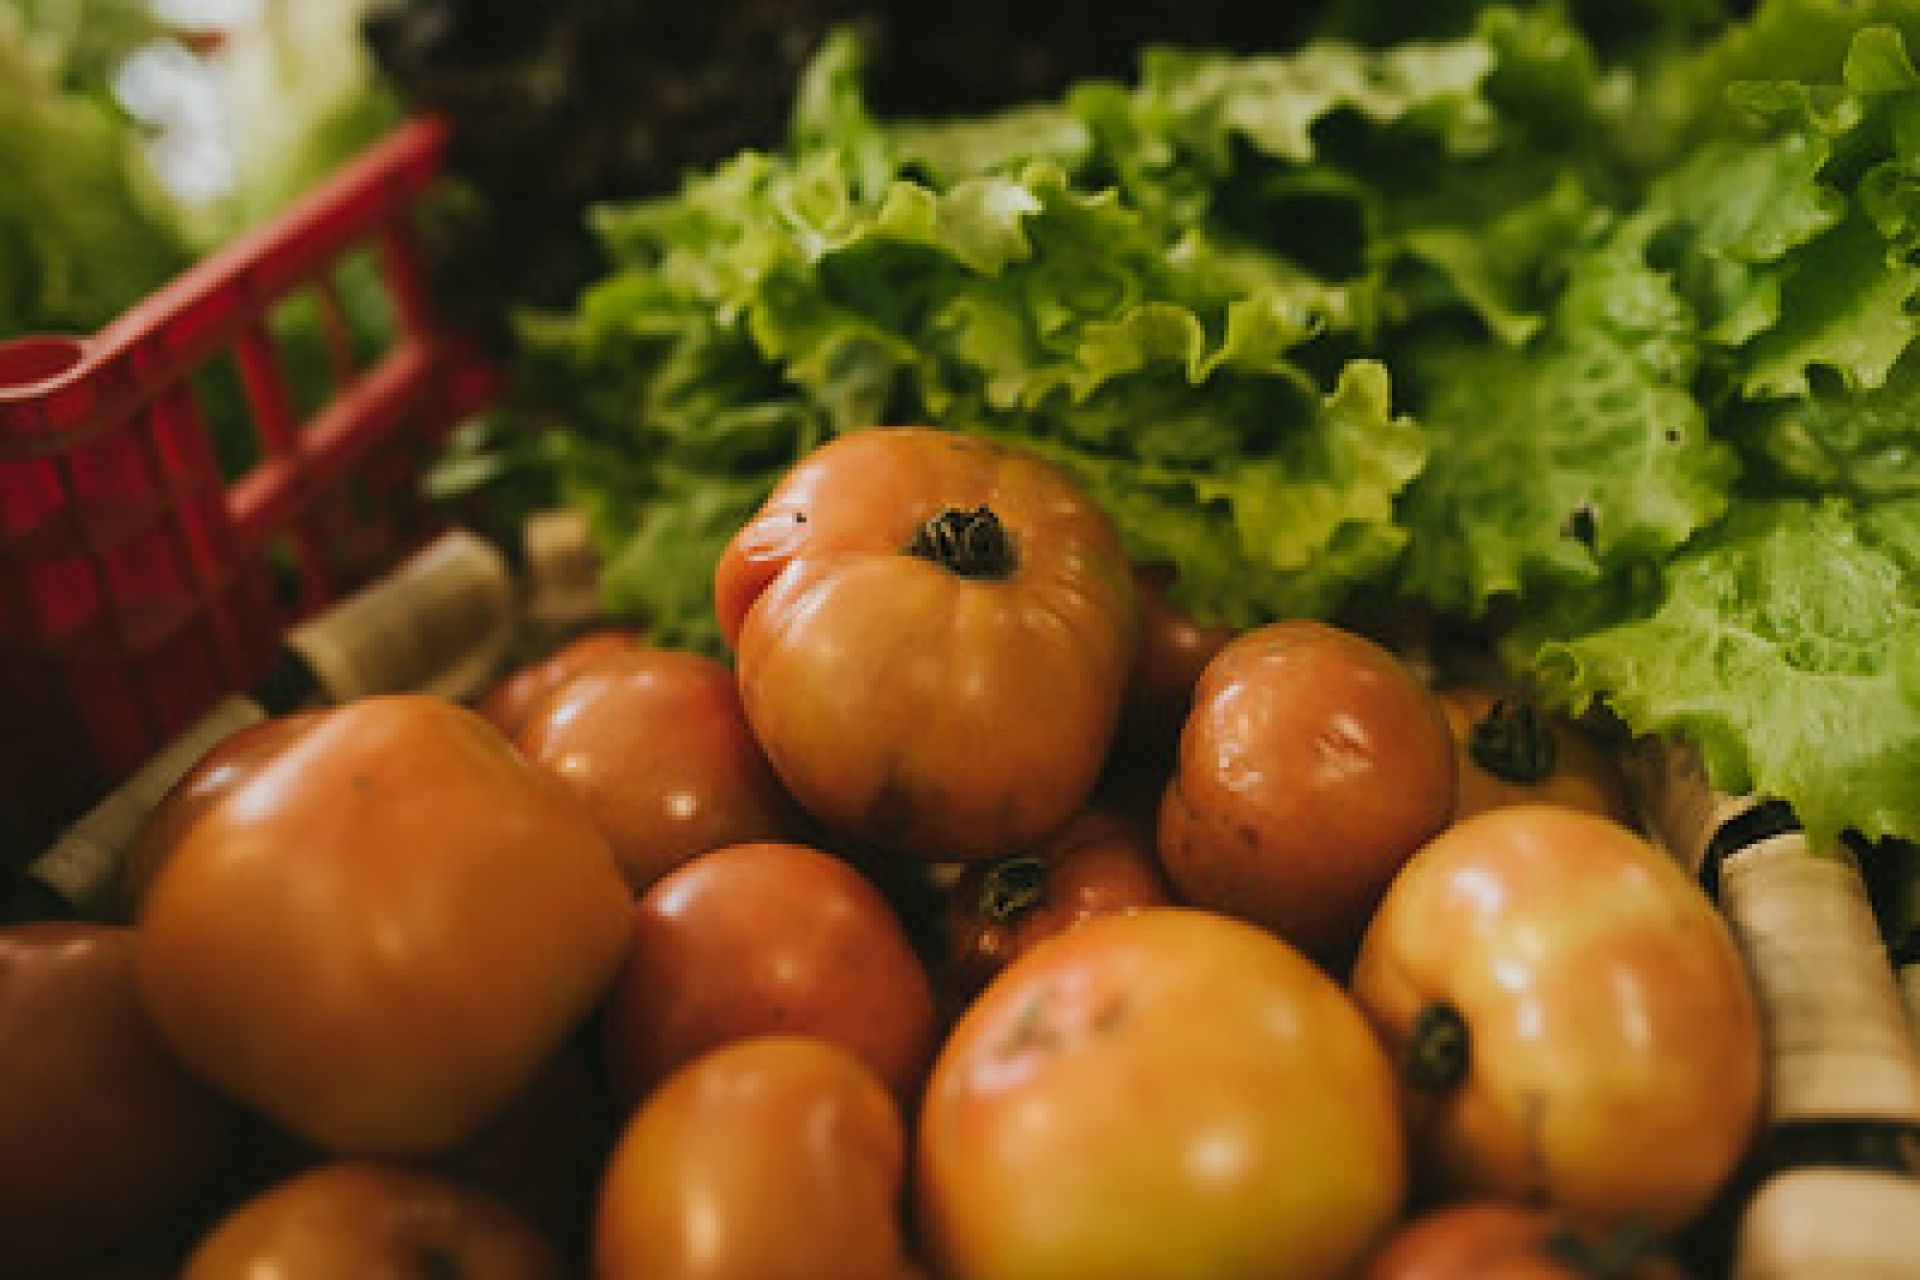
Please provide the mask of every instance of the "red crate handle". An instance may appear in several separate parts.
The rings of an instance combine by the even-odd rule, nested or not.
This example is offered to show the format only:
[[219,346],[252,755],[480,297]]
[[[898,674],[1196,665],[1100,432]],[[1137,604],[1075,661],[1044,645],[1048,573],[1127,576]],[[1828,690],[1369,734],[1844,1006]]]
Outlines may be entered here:
[[[466,343],[437,325],[411,218],[442,172],[449,127],[431,116],[407,122],[268,223],[190,268],[90,337],[33,335],[0,344],[0,706],[0,827],[40,831],[49,794],[65,812],[132,767],[225,692],[246,688],[266,674],[283,631],[354,583],[338,569],[341,545],[354,542],[360,559],[391,565],[430,531],[431,514],[416,493],[419,471],[451,423],[493,397],[498,380]],[[296,409],[270,323],[275,307],[305,292],[316,300],[333,394],[304,418]],[[260,461],[231,482],[219,469],[193,379],[221,360],[236,369]],[[385,348],[359,368],[332,272],[358,253],[372,253],[393,326]],[[412,525],[370,536],[345,506],[349,497],[378,515]]]

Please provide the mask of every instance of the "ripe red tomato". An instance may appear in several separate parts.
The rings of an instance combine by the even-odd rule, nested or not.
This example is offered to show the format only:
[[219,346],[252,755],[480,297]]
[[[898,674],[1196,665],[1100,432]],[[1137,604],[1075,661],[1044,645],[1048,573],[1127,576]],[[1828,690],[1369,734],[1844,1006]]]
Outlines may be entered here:
[[607,1169],[598,1201],[595,1260],[598,1280],[903,1280],[910,1275],[900,1218],[905,1140],[901,1118],[883,1085],[859,1060],[828,1042],[778,1035],[735,1042],[694,1060],[667,1080],[629,1121]]
[[142,994],[163,1037],[196,1073],[328,1151],[427,1155],[469,1138],[515,1096],[608,988],[619,963],[632,898],[607,845],[575,802],[523,760],[481,717],[442,700],[410,695],[368,699],[312,716],[209,801],[165,856],[141,911],[137,970]]
[[1455,820],[1497,807],[1544,803],[1585,810],[1631,825],[1634,815],[1616,761],[1589,736],[1563,718],[1542,710],[1521,695],[1498,693],[1484,686],[1455,686],[1438,693],[1454,740],[1459,781]]
[[474,707],[509,738],[515,737],[530,717],[546,699],[577,676],[609,657],[620,659],[642,651],[637,637],[622,630],[592,630],[572,639],[542,659],[527,663],[505,675]]
[[1184,908],[1159,908],[1093,920],[1045,942],[1008,967],[963,1014],[936,1060],[918,1123],[916,1186],[922,1232],[935,1271],[949,1280],[1006,1280],[1045,1276],[1208,1277],[1212,1280],[1283,1280],[1343,1276],[1371,1250],[1400,1211],[1407,1173],[1391,1065],[1355,1007],[1333,980],[1272,934],[1223,916]]
[[1225,626],[1203,624],[1171,603],[1167,594],[1172,578],[1171,571],[1162,565],[1136,569],[1140,626],[1138,644],[1128,682],[1116,747],[1153,761],[1171,755],[1191,706],[1195,687],[1204,669],[1231,640],[1236,632]]
[[154,1034],[133,982],[134,934],[124,927],[46,922],[0,928],[0,1145],[0,1277],[45,1271],[91,1259],[182,1209],[206,1190],[234,1146],[238,1113],[184,1072]]
[[356,1280],[418,1280],[422,1277],[458,1277],[462,1280],[560,1280],[567,1274],[555,1249],[506,1205],[489,1194],[435,1174],[365,1163],[332,1163],[299,1174],[233,1209],[194,1249],[180,1280],[242,1280],[352,1277]]
[[1135,608],[1131,572],[1111,523],[1064,473],[1038,458],[982,439],[926,429],[886,428],[843,435],[800,462],[729,544],[715,572],[716,610],[731,644],[747,716],[779,775],[804,807],[844,836],[931,861],[986,859],[1027,846],[1070,817],[1089,796],[1112,739],[1134,642]]
[[1186,901],[1258,922],[1335,968],[1349,958],[1376,903],[1400,864],[1450,820],[1455,800],[1455,766],[1445,718],[1431,692],[1392,654],[1358,635],[1315,622],[1274,623],[1237,636],[1204,671],[1181,739],[1178,767],[1162,804],[1159,832],[1160,858],[1175,889]]
[[1032,853],[968,866],[948,891],[945,929],[948,975],[962,997],[975,993],[1010,962],[1044,940],[1096,917],[1170,904],[1171,899],[1154,854],[1151,828],[1095,807],[1076,816]]
[[623,656],[603,656],[528,715],[517,740],[522,753],[576,794],[611,846],[636,893],[699,852],[752,840],[797,837],[803,819],[773,772],[746,721],[732,673],[720,662],[689,652],[634,649]]
[[1368,930],[1352,981],[1356,996],[1404,1068],[1409,1112],[1426,1173],[1441,1192],[1545,1201],[1579,1223],[1603,1226],[1637,1217],[1666,1232],[1691,1222],[1725,1181],[1749,1145],[1760,1113],[1763,1065],[1759,1018],[1746,970],[1723,918],[1692,879],[1645,841],[1615,822],[1560,807],[1501,808],[1458,823],[1417,854],[1393,884]]
[[634,906],[624,965],[607,1000],[604,1024],[614,1095],[630,1107],[674,1069],[705,1050],[748,1036],[777,1033],[805,1034],[832,1041],[864,1061],[904,1104],[916,1097],[938,1033],[932,994],[924,968],[886,900],[857,870],[833,856],[799,845],[763,843],[727,847],[696,858],[655,884]]
[[1657,1240],[1633,1231],[1603,1237],[1581,1231],[1544,1209],[1510,1202],[1486,1201],[1447,1206],[1424,1214],[1401,1228],[1369,1262],[1357,1280],[1587,1280],[1602,1276],[1618,1280],[1684,1280],[1678,1268],[1659,1254]]

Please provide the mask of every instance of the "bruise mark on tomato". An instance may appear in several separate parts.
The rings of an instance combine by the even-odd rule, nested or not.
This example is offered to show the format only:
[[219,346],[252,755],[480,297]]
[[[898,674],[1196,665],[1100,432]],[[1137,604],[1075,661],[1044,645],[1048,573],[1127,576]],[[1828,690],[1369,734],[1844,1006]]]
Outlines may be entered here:
[[413,1252],[411,1274],[422,1280],[463,1280],[466,1270],[456,1252],[446,1242],[438,1240],[422,1240],[417,1243]]

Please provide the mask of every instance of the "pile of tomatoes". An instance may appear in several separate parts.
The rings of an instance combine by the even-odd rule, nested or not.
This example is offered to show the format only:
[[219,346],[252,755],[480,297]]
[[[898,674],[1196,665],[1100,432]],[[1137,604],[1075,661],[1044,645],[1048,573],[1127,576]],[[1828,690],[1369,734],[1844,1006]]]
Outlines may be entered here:
[[1182,617],[1071,480],[1039,458],[976,438],[903,427],[844,436],[799,464],[731,542],[714,583],[730,664],[597,632],[509,676],[475,709],[404,695],[282,717],[228,739],[167,797],[127,864],[127,925],[17,925],[0,936],[0,1276],[601,1277],[605,1280],[1113,1280],[1675,1274],[1657,1247],[1698,1220],[1736,1172],[1758,1124],[1762,1063],[1758,1017],[1739,954],[1706,896],[1631,828],[1606,758],[1567,726],[1474,691],[1435,690],[1389,648],[1352,630],[1293,620],[1232,634]]

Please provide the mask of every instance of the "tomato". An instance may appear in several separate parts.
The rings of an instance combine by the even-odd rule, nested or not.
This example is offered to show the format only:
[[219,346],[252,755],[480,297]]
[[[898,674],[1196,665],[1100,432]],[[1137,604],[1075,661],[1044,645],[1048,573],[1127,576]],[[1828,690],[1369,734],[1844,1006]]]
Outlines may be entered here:
[[308,732],[314,713],[304,712],[270,719],[240,729],[209,750],[162,798],[134,840],[121,867],[118,895],[124,920],[136,920],[148,888],[164,860],[178,844],[183,833],[223,796],[238,787],[261,765],[274,759],[287,743]]
[[340,1162],[314,1168],[268,1190],[233,1210],[193,1249],[181,1280],[239,1280],[353,1277],[357,1280],[418,1280],[422,1277],[457,1277],[461,1280],[560,1280],[567,1272],[554,1248],[504,1204],[485,1192],[435,1174],[359,1162]]
[[607,1002],[604,1025],[615,1095],[630,1106],[676,1067],[709,1048],[757,1034],[807,1034],[834,1042],[866,1062],[904,1103],[916,1096],[937,1035],[933,999],[923,966],[885,899],[859,872],[835,857],[801,845],[763,843],[729,847],[700,856],[652,886],[633,909],[625,962]]
[[1136,568],[1135,577],[1138,590],[1139,640],[1129,675],[1119,734],[1119,747],[1152,758],[1170,755],[1192,704],[1193,692],[1204,669],[1236,634],[1226,626],[1204,624],[1171,603],[1167,595],[1173,575],[1165,565]]
[[510,738],[516,736],[541,703],[577,676],[610,656],[617,660],[642,650],[637,637],[625,631],[601,629],[589,631],[572,639],[542,659],[525,664],[505,676],[479,700],[475,709]]
[[612,855],[584,812],[477,715],[434,697],[399,695],[358,701],[314,716],[208,802],[166,855],[141,911],[137,971],[143,996],[162,1035],[193,1071],[323,1149],[356,1154],[426,1154],[450,1148],[475,1132],[518,1093],[609,986],[619,964],[631,897]]
[[1352,979],[1355,994],[1405,1069],[1409,1113],[1427,1175],[1442,1194],[1481,1194],[1544,1201],[1581,1223],[1606,1226],[1635,1217],[1667,1232],[1692,1220],[1724,1182],[1749,1145],[1759,1118],[1763,1062],[1758,1014],[1741,957],[1722,917],[1692,879],[1640,837],[1610,820],[1553,806],[1493,810],[1453,826],[1414,857],[1391,887],[1367,933]]
[[1208,1277],[1212,1280],[1279,1280],[1343,1276],[1371,1250],[1399,1213],[1407,1173],[1391,1065],[1351,1000],[1322,971],[1272,934],[1230,918],[1184,907],[1097,918],[1043,943],[1005,969],[961,1017],[936,1060],[918,1123],[916,1183],[922,1233],[936,1272],[950,1280],[1005,1280],[1044,1276]]
[[125,927],[44,922],[0,928],[0,1153],[0,1275],[9,1276],[78,1263],[97,1256],[182,1209],[208,1187],[235,1143],[237,1114],[180,1068],[152,1030],[134,984],[134,935]]
[[731,644],[747,716],[780,776],[804,807],[844,836],[936,862],[992,858],[1031,844],[1078,810],[1091,792],[1114,733],[1137,625],[1131,572],[1111,523],[1061,471],[1035,457],[985,440],[927,429],[886,428],[843,435],[801,461],[728,545],[715,571],[716,610]]
[[775,1036],[740,1040],[702,1056],[671,1076],[629,1121],[604,1176],[598,1203],[595,1258],[597,1280],[905,1280],[910,1275],[900,1218],[905,1138],[899,1114],[883,1085],[859,1060],[834,1045],[805,1037]]
[[695,854],[733,843],[798,836],[802,818],[765,758],[745,719],[732,673],[720,662],[689,652],[637,649],[623,657],[606,657],[576,676],[529,715],[516,741],[527,758],[560,779],[581,801],[611,845],[631,886],[638,892]]
[[1398,1231],[1372,1259],[1357,1280],[1586,1280],[1604,1276],[1615,1280],[1683,1280],[1678,1268],[1657,1253],[1655,1239],[1631,1230],[1602,1238],[1582,1232],[1541,1208],[1496,1200],[1446,1206],[1418,1217]]
[[1521,694],[1502,694],[1483,686],[1458,686],[1441,690],[1439,696],[1454,740],[1459,780],[1456,820],[1496,807],[1534,803],[1559,804],[1632,824],[1633,812],[1615,759],[1571,722],[1542,710]]
[[1262,924],[1336,968],[1350,956],[1377,901],[1400,864],[1450,820],[1455,800],[1455,767],[1445,718],[1432,694],[1396,657],[1364,637],[1319,623],[1292,621],[1260,627],[1235,638],[1206,669],[1195,692],[1195,707],[1182,732],[1178,764],[1160,810],[1159,853],[1170,880],[1182,899]]
[[969,866],[949,890],[944,931],[948,971],[962,993],[974,993],[1005,966],[1039,942],[1095,917],[1170,904],[1170,895],[1154,855],[1151,829],[1096,807],[1076,816],[1032,853]]

